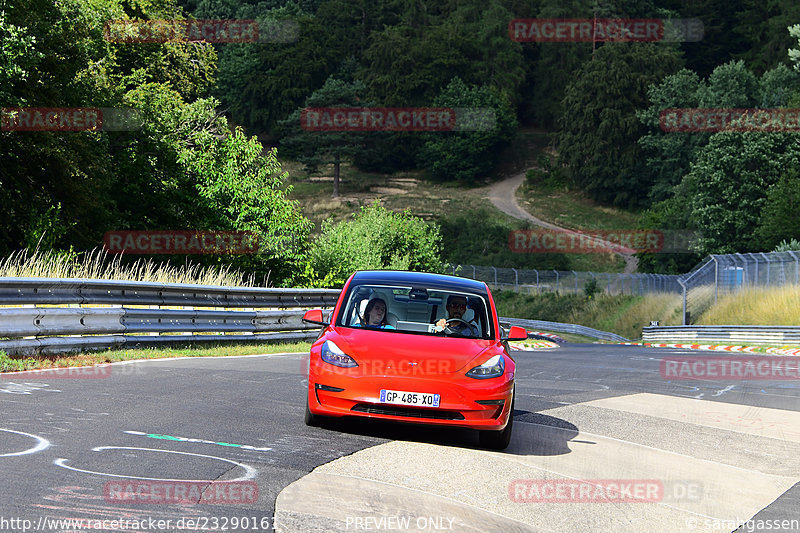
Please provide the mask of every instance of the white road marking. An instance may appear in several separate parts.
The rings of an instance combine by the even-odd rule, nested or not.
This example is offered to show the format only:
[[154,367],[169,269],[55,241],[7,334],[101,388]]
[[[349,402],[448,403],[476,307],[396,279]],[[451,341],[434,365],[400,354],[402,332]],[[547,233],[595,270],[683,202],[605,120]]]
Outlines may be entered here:
[[[257,472],[253,467],[225,458],[215,456],[193,453],[167,450],[133,447],[104,446],[92,448],[92,451],[101,451],[113,449],[146,451],[176,454],[207,458],[226,462],[240,467],[245,470],[245,475],[238,478],[226,481],[234,482],[250,480],[256,478]],[[172,479],[123,475],[100,472],[76,468],[65,464],[67,459],[63,458],[59,458],[53,461],[58,466],[74,471],[96,475],[130,479],[137,479],[155,481],[197,482],[202,483],[211,483],[217,480],[200,480]]]
[[0,431],[22,435],[36,440],[37,444],[33,447],[19,452],[0,454],[0,457],[5,457],[18,456],[36,453],[50,447],[50,442],[42,437],[28,433],[4,428],[0,428]]

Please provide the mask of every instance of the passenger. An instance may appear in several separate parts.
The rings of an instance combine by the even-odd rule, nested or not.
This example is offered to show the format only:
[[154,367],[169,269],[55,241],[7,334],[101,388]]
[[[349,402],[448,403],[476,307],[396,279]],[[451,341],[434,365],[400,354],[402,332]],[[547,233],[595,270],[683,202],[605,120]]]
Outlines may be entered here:
[[386,311],[387,307],[385,301],[380,298],[374,298],[368,302],[364,313],[365,325],[367,327],[385,329],[395,329],[394,327],[388,324]]

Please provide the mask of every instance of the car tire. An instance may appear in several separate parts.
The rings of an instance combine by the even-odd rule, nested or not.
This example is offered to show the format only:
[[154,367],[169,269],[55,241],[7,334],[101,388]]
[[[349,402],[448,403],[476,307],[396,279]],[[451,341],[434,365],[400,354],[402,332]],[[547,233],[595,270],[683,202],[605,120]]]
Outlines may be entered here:
[[505,449],[509,446],[513,429],[513,418],[515,394],[512,392],[512,400],[508,422],[505,428],[500,431],[479,431],[479,439],[481,447],[499,451]]
[[320,427],[322,424],[322,417],[319,416],[312,413],[309,408],[308,398],[306,396],[306,403],[305,410],[304,421],[307,426],[316,427]]

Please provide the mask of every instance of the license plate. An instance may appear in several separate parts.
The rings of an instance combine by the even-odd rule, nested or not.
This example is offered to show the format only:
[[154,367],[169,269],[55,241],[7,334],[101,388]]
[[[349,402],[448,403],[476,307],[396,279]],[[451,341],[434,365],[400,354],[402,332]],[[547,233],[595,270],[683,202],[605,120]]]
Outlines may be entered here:
[[383,403],[425,407],[439,407],[440,399],[440,394],[420,393],[403,391],[385,390],[380,390],[380,402]]

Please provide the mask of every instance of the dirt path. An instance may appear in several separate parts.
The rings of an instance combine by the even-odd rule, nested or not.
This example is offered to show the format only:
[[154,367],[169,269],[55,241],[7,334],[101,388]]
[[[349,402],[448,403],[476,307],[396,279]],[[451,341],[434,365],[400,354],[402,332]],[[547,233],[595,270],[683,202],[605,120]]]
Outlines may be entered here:
[[[525,178],[525,171],[502,181],[496,183],[490,186],[488,192],[488,197],[492,204],[504,213],[515,218],[531,222],[533,225],[549,229],[557,230],[570,231],[569,229],[563,228],[535,217],[523,209],[518,203],[516,199],[516,191],[523,182]],[[635,273],[638,267],[638,260],[633,254],[618,252],[614,252],[622,257],[625,262],[624,273],[628,274]],[[599,243],[614,248],[613,243],[600,240]]]

